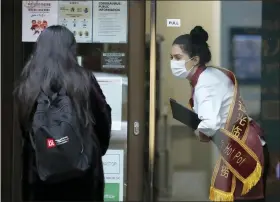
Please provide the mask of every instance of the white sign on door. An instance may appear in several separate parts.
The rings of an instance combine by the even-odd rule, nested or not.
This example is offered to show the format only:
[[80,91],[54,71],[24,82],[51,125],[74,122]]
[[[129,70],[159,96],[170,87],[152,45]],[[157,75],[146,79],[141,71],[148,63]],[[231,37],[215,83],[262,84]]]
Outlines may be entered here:
[[179,19],[167,19],[167,27],[180,27],[181,25],[181,20]]
[[58,24],[62,25],[68,28],[74,35],[78,43],[90,43],[92,40],[92,1],[59,1],[59,7]]
[[127,0],[117,1],[111,1],[105,0],[107,1],[93,1],[93,43],[127,43],[127,15],[128,17],[127,11],[128,7]]
[[117,76],[113,77],[110,77],[96,76],[96,78],[106,98],[107,103],[109,104],[112,109],[112,125],[111,130],[115,131],[116,129],[117,131],[121,130],[122,116],[122,78]]
[[124,151],[122,150],[107,150],[106,154],[102,157],[103,167],[104,168],[105,186],[104,201],[123,201],[123,197],[124,179]]

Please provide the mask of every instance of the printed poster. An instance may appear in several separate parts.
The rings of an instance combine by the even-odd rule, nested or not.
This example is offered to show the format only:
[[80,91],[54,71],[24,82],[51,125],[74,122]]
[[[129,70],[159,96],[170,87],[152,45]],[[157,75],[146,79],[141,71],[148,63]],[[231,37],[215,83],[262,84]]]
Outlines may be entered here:
[[57,24],[58,12],[58,1],[37,1],[33,0],[35,1],[22,1],[22,41],[25,42],[36,42],[38,37],[44,29],[51,25],[53,25]]
[[105,180],[105,184],[104,201],[123,201],[123,197],[124,177],[124,151],[122,150],[108,150],[106,154],[102,158],[103,163]]
[[93,1],[93,42],[98,43],[127,43],[127,12],[128,8],[127,5],[127,1],[123,0],[124,1],[110,1]]
[[77,42],[82,43],[88,43],[92,42],[92,1],[59,1],[59,9],[58,24],[62,25],[66,27],[73,32]]
[[109,104],[112,109],[111,113],[112,119],[112,125],[111,130],[117,131],[115,130],[121,130],[122,112],[122,77],[114,76],[110,77],[96,76],[96,78],[106,98],[107,103]]

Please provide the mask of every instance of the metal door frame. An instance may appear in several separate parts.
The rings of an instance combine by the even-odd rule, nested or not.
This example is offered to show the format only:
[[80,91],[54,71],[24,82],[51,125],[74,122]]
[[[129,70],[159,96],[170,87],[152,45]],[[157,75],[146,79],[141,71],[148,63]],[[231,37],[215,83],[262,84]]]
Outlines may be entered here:
[[155,149],[156,127],[156,74],[156,49],[157,45],[156,36],[156,6],[157,0],[146,1],[148,2],[146,3],[150,3],[150,13],[147,15],[150,15],[150,30],[148,30],[150,35],[150,76],[149,81],[150,83],[149,88],[150,86],[149,99],[149,170],[149,190],[148,197],[149,201],[156,201],[155,188],[155,178],[154,174],[155,170]]
[[14,109],[15,105],[12,92],[13,92],[15,82],[19,74],[18,68],[16,68],[21,62],[21,55],[19,54],[21,49],[21,33],[20,35],[21,23],[21,1],[17,0],[13,0],[9,1],[2,1],[1,8],[2,17],[1,22],[6,31],[1,33],[2,37],[1,44],[1,48],[5,50],[1,55],[1,118],[2,116],[1,125],[1,190],[1,200],[6,201],[18,201],[21,197],[21,174],[20,170],[21,164],[21,153],[19,148],[21,148],[21,140],[19,137],[19,128],[15,119],[15,111]]
[[[144,154],[145,142],[145,92],[145,40],[145,1],[129,1],[129,7],[128,9],[129,13],[128,21],[129,25],[128,32],[128,132],[127,136],[128,138],[127,143],[128,147],[127,150],[127,194],[126,201],[143,201],[144,196],[145,162]],[[134,124],[136,124],[139,123],[139,133],[135,133],[134,128]]]

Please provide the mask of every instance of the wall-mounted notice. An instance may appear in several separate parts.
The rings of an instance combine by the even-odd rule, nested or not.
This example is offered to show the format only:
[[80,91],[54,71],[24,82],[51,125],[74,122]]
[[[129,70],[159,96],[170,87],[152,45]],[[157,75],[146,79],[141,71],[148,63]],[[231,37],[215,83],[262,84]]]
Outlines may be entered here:
[[43,30],[48,26],[57,24],[58,10],[58,1],[22,1],[22,41],[25,42],[36,42],[38,37]]
[[81,43],[85,43],[92,42],[92,1],[59,1],[59,14],[58,23],[61,25],[65,26],[70,30],[72,31],[75,36],[77,42]]
[[126,43],[127,41],[127,1],[124,0],[120,1],[110,1],[94,1],[93,4],[93,42],[100,43]]
[[125,53],[102,53],[102,68],[108,68],[112,69],[125,68],[126,61],[125,58]]
[[122,112],[122,78],[120,77],[103,77],[101,76],[96,78],[106,98],[107,103],[109,104],[112,109],[112,130],[121,130]]
[[102,157],[105,179],[105,186],[104,201],[123,201],[123,197],[124,177],[124,151],[122,150],[108,150],[105,156]]

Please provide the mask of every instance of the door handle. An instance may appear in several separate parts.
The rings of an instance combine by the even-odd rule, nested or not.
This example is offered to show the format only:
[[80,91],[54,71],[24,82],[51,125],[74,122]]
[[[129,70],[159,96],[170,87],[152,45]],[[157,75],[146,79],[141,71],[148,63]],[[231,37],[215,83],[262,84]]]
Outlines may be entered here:
[[134,134],[135,136],[139,135],[140,131],[140,125],[138,121],[135,121],[134,124]]

